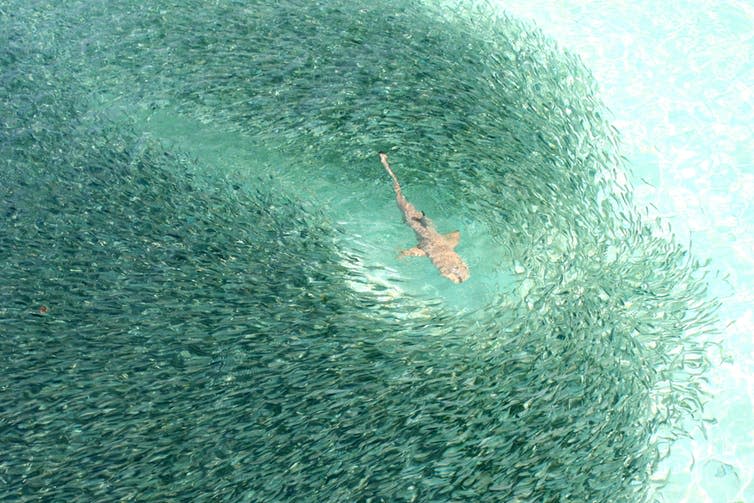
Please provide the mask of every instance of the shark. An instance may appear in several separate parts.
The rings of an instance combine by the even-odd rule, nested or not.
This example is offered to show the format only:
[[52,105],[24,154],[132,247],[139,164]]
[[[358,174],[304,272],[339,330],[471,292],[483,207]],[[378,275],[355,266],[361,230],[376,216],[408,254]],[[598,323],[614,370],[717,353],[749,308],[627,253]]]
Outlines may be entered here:
[[416,209],[404,196],[397,178],[388,162],[387,153],[379,152],[380,160],[393,182],[397,205],[403,214],[405,223],[413,230],[418,241],[417,246],[402,251],[400,256],[427,256],[442,276],[455,283],[461,283],[470,277],[469,268],[455,250],[460,241],[460,231],[456,230],[447,234],[440,234],[432,222],[423,212]]

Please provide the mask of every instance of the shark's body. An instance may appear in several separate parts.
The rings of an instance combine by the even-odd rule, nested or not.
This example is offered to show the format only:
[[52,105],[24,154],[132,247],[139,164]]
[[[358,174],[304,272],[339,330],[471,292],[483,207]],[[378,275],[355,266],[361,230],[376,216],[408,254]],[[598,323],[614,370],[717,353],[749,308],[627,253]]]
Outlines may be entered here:
[[470,277],[468,267],[454,249],[460,241],[460,232],[456,231],[443,235],[438,232],[432,222],[423,212],[416,209],[403,195],[397,178],[390,167],[387,160],[387,154],[380,152],[380,158],[381,162],[392,179],[398,207],[402,211],[405,221],[415,233],[418,241],[417,246],[403,251],[401,256],[427,256],[443,276],[456,283],[461,283]]

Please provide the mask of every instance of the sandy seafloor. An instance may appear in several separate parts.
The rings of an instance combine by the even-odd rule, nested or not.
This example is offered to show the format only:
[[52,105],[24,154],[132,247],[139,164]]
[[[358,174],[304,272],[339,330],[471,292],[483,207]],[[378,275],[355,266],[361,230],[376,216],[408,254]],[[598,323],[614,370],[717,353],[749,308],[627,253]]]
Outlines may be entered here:
[[690,242],[695,253],[711,260],[711,265],[728,276],[728,284],[713,285],[725,299],[721,311],[725,360],[711,375],[711,398],[704,414],[710,419],[705,435],[695,431],[692,440],[678,442],[659,476],[669,478],[662,495],[667,502],[754,502],[754,254],[754,9],[754,5],[745,1],[594,2],[588,1],[539,1],[521,2],[500,0],[499,4],[510,14],[536,22],[546,35],[580,56],[593,73],[622,138],[624,153],[633,172],[638,203],[647,205],[650,217],[662,216],[682,242]]

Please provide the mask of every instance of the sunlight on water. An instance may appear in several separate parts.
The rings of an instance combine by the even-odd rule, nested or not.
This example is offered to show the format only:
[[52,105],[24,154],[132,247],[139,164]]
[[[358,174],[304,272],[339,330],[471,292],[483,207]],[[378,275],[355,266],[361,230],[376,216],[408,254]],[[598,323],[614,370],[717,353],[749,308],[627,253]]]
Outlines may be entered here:
[[580,55],[598,80],[601,92],[615,116],[614,125],[621,131],[625,154],[633,169],[637,201],[646,206],[648,220],[660,216],[681,242],[721,271],[721,278],[710,282],[709,294],[723,299],[720,316],[723,362],[708,373],[710,398],[705,408],[705,429],[690,431],[691,438],[676,441],[670,457],[661,463],[657,477],[668,477],[657,499],[671,503],[740,503],[754,501],[754,421],[752,417],[754,361],[751,335],[754,331],[754,262],[750,250],[754,248],[754,206],[751,201],[754,134],[750,124],[754,110],[750,82],[754,80],[754,40],[750,37],[754,11],[749,2],[736,0],[690,3],[676,0],[658,4],[652,1],[595,3],[534,1],[525,3],[497,0],[502,7],[521,18],[534,20],[546,34]]
[[[11,499],[273,501],[647,501],[653,494],[652,474],[670,442],[698,424],[717,301],[706,294],[706,268],[636,208],[612,129],[588,69],[529,25],[476,6],[452,8],[413,2],[216,2],[80,2],[70,11],[46,1],[2,11],[2,126],[1,249],[2,399],[5,461],[0,461],[0,496]],[[396,257],[416,241],[397,210],[390,182],[376,156],[387,150],[407,197],[430,216],[443,232],[462,231],[458,251],[471,268],[471,279],[458,286],[441,277],[426,259]]]

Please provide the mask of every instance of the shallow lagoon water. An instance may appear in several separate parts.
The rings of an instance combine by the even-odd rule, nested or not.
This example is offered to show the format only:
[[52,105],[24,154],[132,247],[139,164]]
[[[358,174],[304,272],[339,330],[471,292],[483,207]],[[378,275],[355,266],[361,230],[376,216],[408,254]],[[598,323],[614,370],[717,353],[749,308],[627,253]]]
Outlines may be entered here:
[[[671,442],[699,424],[718,301],[706,294],[706,271],[686,248],[641,215],[626,176],[616,137],[589,70],[530,25],[497,14],[488,7],[438,7],[418,2],[377,2],[358,8],[347,2],[182,2],[130,3],[19,4],[2,11],[3,51],[2,229],[3,429],[2,496],[11,499],[281,501],[649,501],[658,489],[651,477]],[[461,229],[460,252],[471,266],[472,278],[459,287],[440,278],[427,261],[397,260],[397,251],[412,244],[376,155],[387,149],[408,197],[427,212],[443,230]]]
[[754,502],[754,459],[751,454],[754,423],[754,351],[752,346],[754,285],[752,257],[754,221],[751,198],[754,188],[751,116],[754,111],[750,83],[754,78],[751,31],[754,13],[748,2],[730,1],[720,2],[666,2],[661,6],[653,2],[615,2],[596,4],[537,2],[499,2],[503,8],[520,18],[532,20],[559,43],[577,52],[592,70],[622,136],[623,149],[635,175],[637,201],[648,207],[648,217],[661,216],[683,242],[722,271],[725,281],[711,281],[709,290],[724,299],[720,312],[725,360],[710,373],[710,401],[705,409],[706,428],[675,444],[672,455],[664,462],[656,477],[668,479],[659,496],[667,502]]

